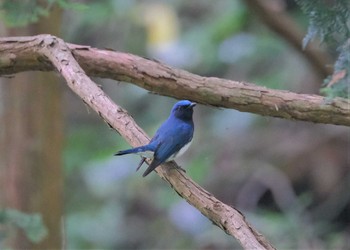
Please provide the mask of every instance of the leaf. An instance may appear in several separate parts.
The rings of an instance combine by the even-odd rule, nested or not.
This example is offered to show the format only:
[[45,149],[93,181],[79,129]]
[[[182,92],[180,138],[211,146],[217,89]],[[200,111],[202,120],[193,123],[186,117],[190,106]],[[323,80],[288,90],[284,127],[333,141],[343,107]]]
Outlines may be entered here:
[[346,71],[345,69],[334,73],[331,78],[328,84],[327,83],[327,87],[331,87],[333,85],[337,83],[345,77],[347,72]]
[[303,39],[302,46],[303,49],[305,50],[309,42],[314,39],[317,35],[317,30],[314,26],[310,24],[308,28],[308,29],[307,33]]
[[305,49],[308,43],[313,39],[318,36],[321,42],[326,43],[332,47],[337,48],[338,56],[334,65],[334,74],[325,79],[325,87],[320,90],[320,92],[331,98],[338,96],[346,98],[349,98],[350,78],[350,22],[350,0],[335,0],[331,1],[321,0],[295,0],[309,18],[309,24],[308,31],[303,40],[303,49]]
[[5,209],[0,211],[0,223],[14,226],[23,229],[28,239],[35,243],[39,242],[47,236],[48,232],[43,222],[42,216],[38,213],[30,214],[24,213],[14,209]]
[[82,11],[89,9],[89,6],[85,4],[81,3],[71,2],[68,0],[53,0],[58,2],[57,3],[61,8],[69,10]]

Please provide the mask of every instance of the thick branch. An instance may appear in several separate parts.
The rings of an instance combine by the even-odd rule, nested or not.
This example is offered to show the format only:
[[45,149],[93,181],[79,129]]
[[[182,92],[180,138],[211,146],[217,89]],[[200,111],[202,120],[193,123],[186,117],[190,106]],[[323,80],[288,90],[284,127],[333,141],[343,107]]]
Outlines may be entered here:
[[[100,50],[86,46],[82,46],[70,44],[69,47],[72,51],[74,56],[84,70],[91,76],[95,76],[130,82],[148,90],[163,95],[170,96],[180,99],[190,99],[199,103],[235,109],[246,112],[250,112],[262,115],[322,123],[350,126],[350,100],[341,98],[330,100],[317,95],[298,94],[287,91],[270,89],[252,84],[210,77],[203,77],[181,70],[172,68],[161,63],[149,60],[129,54],[105,50]],[[35,50],[43,40],[43,36],[36,36],[32,37],[0,38],[0,75],[9,74],[30,70],[39,70],[46,71],[53,70],[50,61]]]
[[[323,97],[315,95],[298,94],[287,91],[269,89],[251,84],[210,77],[203,77],[181,70],[172,68],[163,64],[125,53],[97,49],[86,46],[71,45],[69,46],[78,62],[89,75],[131,82],[141,87],[156,93],[183,99],[187,98],[205,104],[236,109],[241,111],[283,118],[350,126],[350,101],[342,98],[336,98],[332,100],[327,100]],[[39,36],[33,37],[17,37],[0,39],[0,74],[10,74],[27,70],[53,70],[49,61],[34,50],[43,38]]]
[[[115,129],[133,146],[137,146],[148,143],[149,139],[143,131],[127,113],[127,112],[112,102],[110,98],[88,77],[75,60],[69,48],[61,39],[48,35],[34,38],[39,40],[39,42],[31,45],[35,53],[36,60],[43,61],[48,69],[53,68],[46,63],[51,62],[53,66],[64,78],[67,82],[68,86],[88,105],[100,115],[109,125]],[[204,215],[227,233],[235,237],[245,249],[274,249],[267,240],[247,223],[244,217],[240,212],[216,199],[214,196],[202,188],[183,173],[178,171],[174,166],[175,163],[169,163],[157,168],[157,172],[163,179],[167,181],[176,192],[188,202],[195,207]]]

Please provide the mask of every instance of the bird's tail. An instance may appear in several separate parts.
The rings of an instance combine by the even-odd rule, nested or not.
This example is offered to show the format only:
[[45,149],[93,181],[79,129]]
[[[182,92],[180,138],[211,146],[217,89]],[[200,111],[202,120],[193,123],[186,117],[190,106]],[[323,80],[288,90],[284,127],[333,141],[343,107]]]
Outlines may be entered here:
[[[114,154],[116,156],[128,154],[134,154],[147,155],[147,153],[151,153],[153,151],[151,147],[148,145],[144,145],[146,146],[142,146],[125,150],[118,151],[118,152]],[[144,153],[146,154],[143,154]]]
[[155,169],[155,167],[152,167],[151,169],[150,165],[143,174],[142,176],[145,177]]
[[155,168],[161,164],[161,162],[160,162],[156,159],[154,159],[146,170],[143,174],[142,176],[145,177],[152,172]]
[[[138,170],[145,161],[146,158],[153,158],[153,155],[155,150],[154,145],[150,144],[147,145],[138,147],[125,150],[118,151],[118,152],[114,154],[116,156],[128,154],[137,154],[141,155],[142,158],[140,163],[138,166],[136,171]],[[144,173],[143,176],[144,177],[146,176],[154,170],[161,162],[155,159],[154,158],[152,162],[149,166]]]

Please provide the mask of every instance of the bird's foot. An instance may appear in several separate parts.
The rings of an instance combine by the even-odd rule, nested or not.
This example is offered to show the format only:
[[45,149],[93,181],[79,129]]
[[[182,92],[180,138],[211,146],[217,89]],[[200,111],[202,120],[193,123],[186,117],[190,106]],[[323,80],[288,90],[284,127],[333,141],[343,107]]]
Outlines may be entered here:
[[140,162],[136,170],[137,171],[138,171],[145,161],[147,159],[144,157],[142,157]]
[[181,170],[182,172],[186,173],[186,170],[180,166],[178,165],[176,165],[175,169]]

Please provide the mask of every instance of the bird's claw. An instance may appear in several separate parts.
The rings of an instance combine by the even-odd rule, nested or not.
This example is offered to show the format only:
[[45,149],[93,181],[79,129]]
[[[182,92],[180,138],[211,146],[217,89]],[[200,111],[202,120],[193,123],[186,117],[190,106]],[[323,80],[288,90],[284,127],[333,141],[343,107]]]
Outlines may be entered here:
[[145,161],[147,159],[144,157],[142,157],[140,162],[136,170],[136,173],[138,171]]
[[[142,157],[140,162],[136,170],[137,172],[146,160],[146,158],[144,157]],[[186,170],[180,166],[179,165],[175,165],[175,166],[174,168],[185,173],[186,173]]]
[[186,170],[180,166],[177,165],[175,168],[182,171],[182,172],[186,173]]

